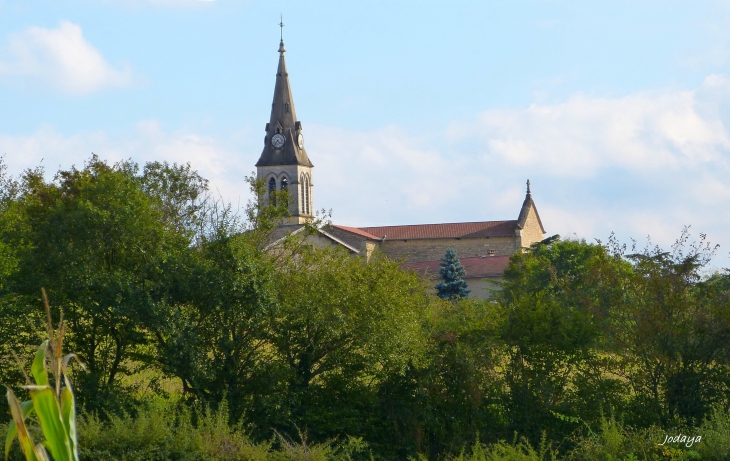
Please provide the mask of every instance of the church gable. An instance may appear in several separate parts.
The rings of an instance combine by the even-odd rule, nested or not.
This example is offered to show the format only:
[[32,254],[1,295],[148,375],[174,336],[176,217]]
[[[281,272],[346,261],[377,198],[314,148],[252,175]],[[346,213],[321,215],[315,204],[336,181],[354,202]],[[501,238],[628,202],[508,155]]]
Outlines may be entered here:
[[546,232],[541,221],[540,217],[534,202],[531,196],[530,185],[529,179],[527,182],[527,193],[520,212],[517,222],[517,229],[516,234],[519,239],[519,243],[521,247],[528,248],[534,243],[542,241]]
[[315,247],[341,247],[353,254],[360,254],[361,250],[329,232],[323,229],[315,229],[312,233],[306,231],[307,227],[303,225],[281,225],[272,234],[275,238],[270,244],[265,247],[267,251],[281,248],[285,240],[290,237],[300,238],[306,243]]

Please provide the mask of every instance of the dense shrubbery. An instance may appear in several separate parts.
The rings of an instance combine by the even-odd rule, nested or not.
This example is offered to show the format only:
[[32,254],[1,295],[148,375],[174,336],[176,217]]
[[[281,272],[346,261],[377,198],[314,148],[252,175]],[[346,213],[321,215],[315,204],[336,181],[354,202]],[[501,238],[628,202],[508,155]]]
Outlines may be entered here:
[[[254,441],[244,426],[230,421],[225,403],[216,411],[202,409],[198,406],[189,407],[178,401],[153,398],[137,409],[135,416],[125,414],[115,415],[104,421],[93,415],[87,415],[79,419],[81,459],[92,461],[162,461],[185,460],[220,461],[353,461],[379,459],[376,452],[360,438],[344,437],[317,442],[309,441],[306,433],[297,432],[291,437],[275,434],[270,440]],[[713,413],[697,428],[680,427],[671,429],[670,434],[702,435],[702,441],[689,446],[682,444],[658,445],[657,440],[664,441],[668,431],[654,427],[639,429],[631,428],[613,419],[602,418],[593,430],[573,438],[574,448],[563,453],[543,437],[536,446],[514,435],[509,439],[490,443],[477,441],[451,455],[444,455],[437,458],[446,461],[539,461],[557,459],[568,461],[655,460],[730,460],[730,415],[719,411]],[[10,461],[24,460],[16,443],[11,452]],[[428,459],[422,455],[415,459]]]
[[[730,448],[730,275],[703,273],[715,249],[704,243],[690,244],[686,232],[668,253],[656,247],[629,251],[611,239],[607,244],[552,238],[512,258],[501,290],[492,301],[438,299],[413,275],[399,270],[397,264],[376,256],[368,262],[335,251],[316,249],[292,239],[276,250],[265,250],[270,232],[286,210],[250,205],[240,217],[208,198],[206,182],[187,166],[152,163],[140,169],[129,161],[111,167],[93,156],[83,170],[61,171],[48,183],[40,171],[28,171],[18,180],[6,176],[0,167],[0,381],[13,386],[23,381],[9,353],[29,357],[42,331],[40,287],[46,287],[53,304],[62,307],[69,327],[66,346],[80,355],[90,370],[73,374],[84,415],[81,434],[84,459],[378,459],[606,459],[727,459]],[[691,447],[657,444],[678,433],[702,435],[702,441]]]

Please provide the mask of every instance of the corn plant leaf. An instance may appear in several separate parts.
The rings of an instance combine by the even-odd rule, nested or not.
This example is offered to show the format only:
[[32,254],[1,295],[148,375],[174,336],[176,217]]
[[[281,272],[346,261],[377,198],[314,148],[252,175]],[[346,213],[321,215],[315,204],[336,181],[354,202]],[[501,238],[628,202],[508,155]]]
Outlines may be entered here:
[[38,461],[51,461],[48,454],[46,450],[42,444],[39,443],[35,445],[36,455],[38,459]]
[[49,341],[45,340],[38,349],[31,367],[31,372],[35,381],[38,386],[49,386],[49,381],[45,365],[45,354]]
[[[9,422],[8,428],[8,432],[6,437],[5,448],[5,459],[8,459],[10,450],[14,439],[18,433],[18,429],[14,419]],[[21,407],[23,420],[27,419],[33,411],[33,406],[32,401],[21,402],[20,407]]]
[[62,420],[68,434],[68,439],[70,443],[73,459],[75,461],[79,461],[78,450],[77,430],[76,425],[76,414],[74,396],[70,381],[66,376],[64,376],[65,386],[61,391],[60,401],[61,407],[61,414]]
[[45,437],[45,445],[54,461],[73,461],[71,446],[66,428],[62,420],[59,405],[54,391],[47,387],[42,389],[31,389],[30,394],[42,431]]
[[[19,402],[12,391],[8,388],[7,397],[13,419],[16,425],[18,439],[23,453],[27,461],[38,461],[34,444],[28,432],[23,416],[23,411]],[[6,441],[6,461],[9,454],[9,446]]]

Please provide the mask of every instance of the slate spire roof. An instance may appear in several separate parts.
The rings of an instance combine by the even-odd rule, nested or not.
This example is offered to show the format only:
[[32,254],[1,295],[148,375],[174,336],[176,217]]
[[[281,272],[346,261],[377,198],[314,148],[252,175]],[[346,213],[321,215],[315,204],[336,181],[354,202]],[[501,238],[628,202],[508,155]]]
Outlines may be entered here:
[[[297,119],[284,56],[286,50],[282,38],[278,52],[280,53],[270,119],[265,129],[266,133],[264,148],[256,166],[293,165],[313,166],[306,153],[305,149],[299,145],[298,138],[302,131],[301,123]],[[272,144],[272,137],[277,133],[284,136],[285,142],[281,148],[275,148]]]

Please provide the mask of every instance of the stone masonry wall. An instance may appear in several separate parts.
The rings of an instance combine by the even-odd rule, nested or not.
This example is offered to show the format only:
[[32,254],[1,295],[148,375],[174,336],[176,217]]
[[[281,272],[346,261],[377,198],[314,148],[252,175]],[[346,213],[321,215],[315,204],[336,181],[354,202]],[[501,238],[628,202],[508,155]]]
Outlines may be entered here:
[[520,242],[521,246],[526,248],[533,244],[542,240],[545,238],[540,226],[534,206],[530,208],[524,227],[521,231],[520,236]]
[[471,257],[488,255],[489,250],[494,250],[495,255],[512,255],[517,249],[515,237],[491,237],[489,238],[466,238],[458,239],[454,238],[434,239],[396,240],[386,240],[377,246],[380,251],[395,261],[412,262],[439,260],[444,256],[447,248],[452,248],[456,250],[459,257]]

